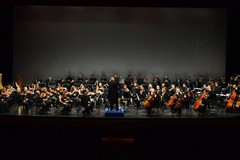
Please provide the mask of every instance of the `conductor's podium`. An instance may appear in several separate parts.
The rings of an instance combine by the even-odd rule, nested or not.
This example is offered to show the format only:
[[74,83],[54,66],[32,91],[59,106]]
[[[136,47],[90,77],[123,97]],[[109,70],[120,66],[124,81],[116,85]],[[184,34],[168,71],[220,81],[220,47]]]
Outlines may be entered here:
[[108,108],[106,108],[105,111],[105,117],[124,117],[124,109],[122,108],[120,108],[117,112],[116,109],[113,109],[112,111]]

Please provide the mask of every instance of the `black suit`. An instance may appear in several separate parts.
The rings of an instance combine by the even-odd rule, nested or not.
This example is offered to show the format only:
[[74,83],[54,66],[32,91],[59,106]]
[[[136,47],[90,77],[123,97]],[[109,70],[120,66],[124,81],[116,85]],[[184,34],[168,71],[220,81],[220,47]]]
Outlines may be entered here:
[[116,104],[116,110],[118,110],[118,99],[119,95],[118,91],[119,89],[119,85],[118,81],[110,81],[109,83],[108,98],[108,99],[110,103],[111,110],[113,109],[113,105]]

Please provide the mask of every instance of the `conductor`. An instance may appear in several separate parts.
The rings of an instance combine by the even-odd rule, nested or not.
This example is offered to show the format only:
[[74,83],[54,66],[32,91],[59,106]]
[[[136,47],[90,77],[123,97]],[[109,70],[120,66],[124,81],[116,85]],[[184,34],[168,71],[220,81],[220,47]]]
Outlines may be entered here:
[[113,77],[111,77],[109,83],[108,97],[110,104],[110,108],[112,112],[113,106],[115,103],[116,105],[116,111],[118,111],[118,100],[119,94],[118,92],[119,88],[119,84],[118,80]]

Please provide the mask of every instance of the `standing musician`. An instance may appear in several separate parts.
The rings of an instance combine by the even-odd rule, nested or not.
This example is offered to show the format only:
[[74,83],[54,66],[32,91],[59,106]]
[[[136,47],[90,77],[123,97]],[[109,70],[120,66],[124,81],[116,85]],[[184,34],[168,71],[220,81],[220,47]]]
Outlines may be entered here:
[[112,76],[109,82],[108,98],[108,99],[110,103],[110,109],[113,110],[113,106],[115,103],[116,107],[116,111],[118,111],[119,107],[118,106],[119,90],[119,82],[117,78],[117,80],[113,77]]

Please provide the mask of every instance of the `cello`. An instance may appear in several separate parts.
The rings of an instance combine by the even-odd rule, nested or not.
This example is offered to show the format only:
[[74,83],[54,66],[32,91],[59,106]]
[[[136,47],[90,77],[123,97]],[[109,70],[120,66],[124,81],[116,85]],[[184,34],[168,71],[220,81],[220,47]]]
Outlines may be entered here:
[[167,107],[171,107],[175,102],[178,98],[177,94],[173,95],[169,101],[168,101],[166,105]]
[[174,107],[176,109],[180,108],[181,107],[183,102],[185,102],[186,98],[186,97],[185,93],[179,101],[178,99],[178,101]]
[[233,106],[234,103],[237,96],[237,92],[236,91],[237,87],[239,87],[239,84],[236,88],[235,90],[234,88],[234,90],[228,100],[227,99],[228,102],[225,108],[226,110],[230,110]]
[[202,104],[202,100],[208,93],[206,90],[206,88],[195,102],[194,105],[194,110],[197,110],[200,106]]
[[154,101],[155,99],[153,95],[152,97],[151,93],[146,100],[145,100],[143,104],[144,108],[149,108]]

